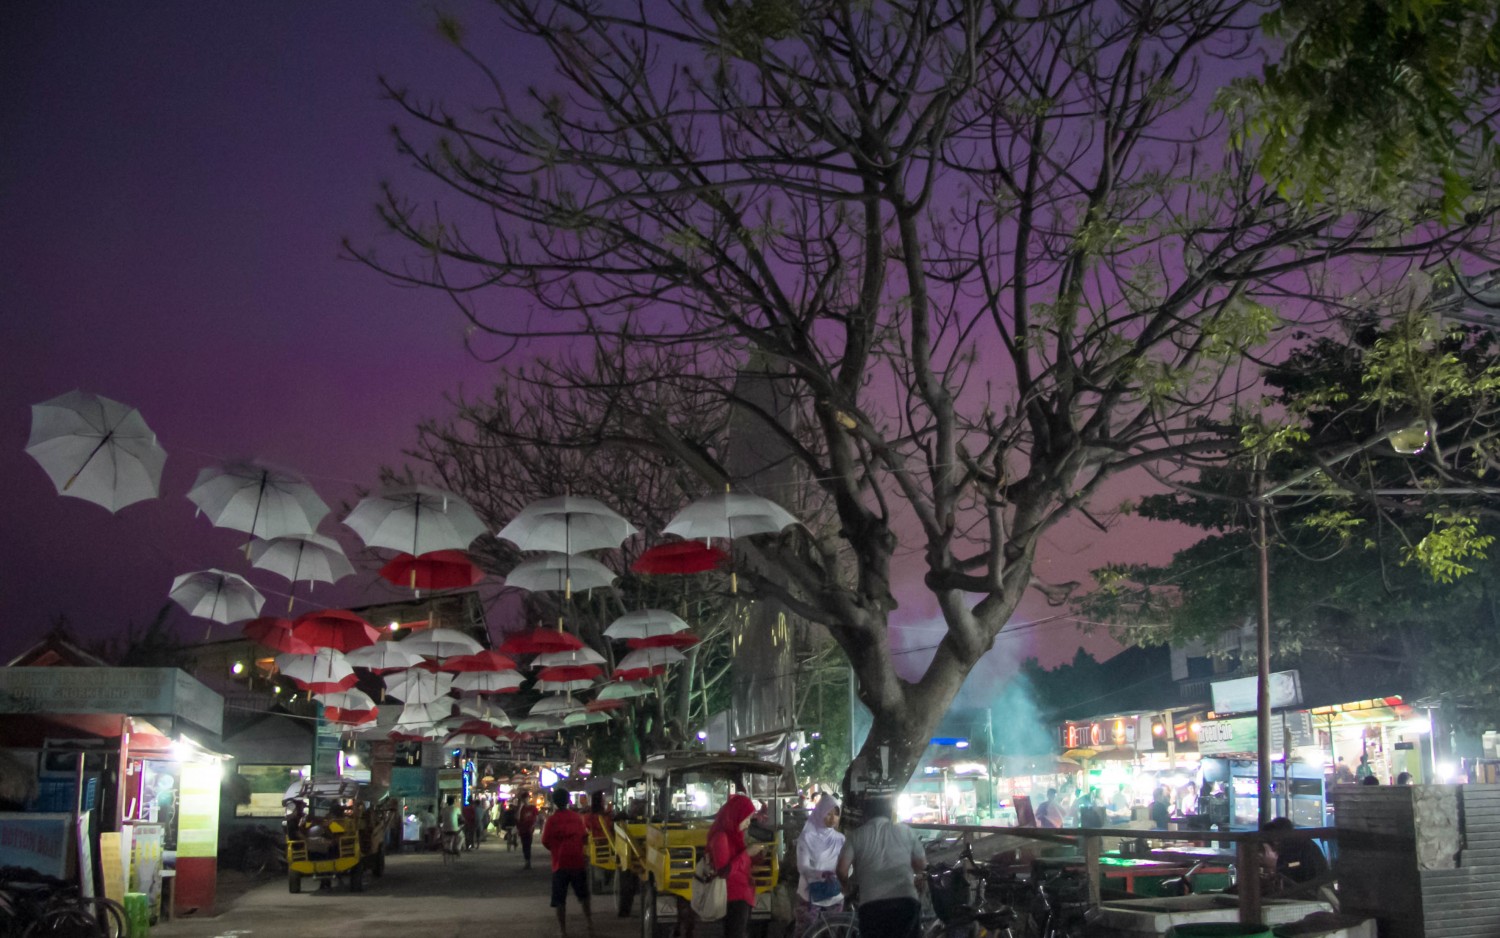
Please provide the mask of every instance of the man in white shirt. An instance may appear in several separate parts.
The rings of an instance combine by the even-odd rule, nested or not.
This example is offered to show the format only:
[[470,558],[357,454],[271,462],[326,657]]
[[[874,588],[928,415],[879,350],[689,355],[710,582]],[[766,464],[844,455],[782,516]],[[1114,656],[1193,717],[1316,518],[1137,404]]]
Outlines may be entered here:
[[837,874],[846,896],[853,888],[858,890],[858,919],[861,938],[915,938],[919,933],[920,911],[917,883],[926,868],[925,853],[915,832],[894,820],[894,797],[875,796],[866,799],[864,824],[847,836],[839,856]]

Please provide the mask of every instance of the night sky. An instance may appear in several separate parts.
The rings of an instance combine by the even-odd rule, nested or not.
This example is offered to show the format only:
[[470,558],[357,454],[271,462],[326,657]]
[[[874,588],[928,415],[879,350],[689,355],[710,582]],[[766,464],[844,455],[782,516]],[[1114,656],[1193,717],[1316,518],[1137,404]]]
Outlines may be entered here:
[[[60,614],[88,641],[145,625],[157,614],[175,575],[214,566],[246,574],[241,535],[197,519],[185,493],[199,469],[229,457],[255,457],[304,472],[335,511],[413,442],[418,421],[445,413],[444,395],[484,389],[493,371],[464,351],[462,319],[438,294],[400,288],[339,254],[342,237],[395,254],[404,248],[382,232],[373,208],[380,181],[392,179],[420,195],[420,178],[394,154],[387,129],[398,116],[376,87],[380,73],[458,101],[478,98],[473,74],[435,34],[427,4],[268,0],[246,3],[20,1],[0,5],[0,446],[7,509],[0,548],[0,657],[8,658],[35,641]],[[24,449],[30,425],[30,406],[76,387],[138,406],[169,454],[161,498],[111,514],[96,505],[59,495]],[[1078,578],[1092,561],[1142,555],[1141,537],[1105,537],[1079,526],[1052,538],[1038,572],[1052,580]],[[1071,656],[1079,636],[1066,622],[1054,622],[1000,641],[1005,661],[1038,650],[1046,660]],[[367,570],[314,600],[363,605],[399,595]],[[257,571],[250,578],[268,594],[267,613],[285,610],[285,580]],[[933,610],[914,597],[899,616],[915,641]],[[183,635],[198,640],[207,625],[173,610]],[[330,517],[322,528],[354,548],[357,539]],[[540,66],[507,46],[505,59],[516,71]]]

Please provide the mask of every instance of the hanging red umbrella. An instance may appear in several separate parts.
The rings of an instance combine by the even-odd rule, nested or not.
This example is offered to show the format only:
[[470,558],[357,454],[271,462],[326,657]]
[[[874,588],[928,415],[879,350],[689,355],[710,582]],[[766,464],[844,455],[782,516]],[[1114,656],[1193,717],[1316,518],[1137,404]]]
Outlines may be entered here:
[[440,670],[457,673],[514,670],[517,666],[513,659],[496,651],[487,649],[473,654],[450,657],[440,665]]
[[588,712],[604,712],[623,708],[628,705],[628,701],[621,699],[597,699],[587,703],[584,709]]
[[585,665],[555,666],[543,668],[537,675],[538,681],[564,681],[589,680],[603,676],[603,668],[598,665]]
[[325,610],[302,615],[294,623],[292,633],[295,637],[316,648],[332,648],[345,652],[375,644],[379,639],[380,633],[362,618],[351,612],[343,610]]
[[360,725],[374,721],[377,717],[378,710],[353,710],[335,707],[325,707],[324,712],[324,718],[330,722],[348,725]]
[[509,655],[526,654],[536,654],[561,651],[572,651],[581,649],[585,646],[581,639],[570,633],[552,629],[539,627],[509,636],[498,649],[501,653]]
[[418,555],[400,553],[378,571],[383,578],[395,585],[415,590],[438,590],[470,587],[479,582],[484,575],[463,550],[436,550]]
[[699,637],[689,632],[680,632],[670,634],[647,637],[627,639],[625,644],[631,649],[654,648],[667,648],[684,649],[697,644],[701,641]]
[[668,574],[694,574],[727,568],[731,557],[727,551],[695,541],[682,541],[661,544],[644,551],[630,567],[632,572],[649,575]]
[[267,616],[251,620],[243,627],[242,634],[246,637],[267,648],[282,652],[294,654],[312,654],[317,650],[292,634],[293,622],[287,619]]
[[611,678],[615,681],[637,681],[666,674],[667,666],[663,664],[626,668],[616,668]]

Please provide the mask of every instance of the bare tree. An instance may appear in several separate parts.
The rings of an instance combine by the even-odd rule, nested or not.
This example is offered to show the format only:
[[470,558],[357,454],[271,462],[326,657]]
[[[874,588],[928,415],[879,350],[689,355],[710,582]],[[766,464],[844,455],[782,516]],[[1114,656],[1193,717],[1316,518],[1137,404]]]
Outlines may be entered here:
[[[544,359],[525,379],[575,390],[592,405],[536,433],[538,443],[653,459],[678,481],[685,471],[710,490],[736,478],[724,461],[726,413],[753,405],[735,395],[735,373],[748,366],[771,374],[789,410],[753,413],[797,461],[803,486],[773,495],[811,523],[756,551],[771,576],[750,576],[750,589],[826,626],[851,663],[875,725],[865,750],[888,744],[893,771],[908,772],[973,665],[990,649],[1029,586],[1041,536],[1117,474],[1217,446],[1199,417],[1234,399],[1254,380],[1242,354],[1267,342],[1284,320],[1325,315],[1351,293],[1398,281],[1412,265],[1439,264],[1488,234],[1493,208],[1477,185],[1459,225],[1443,226],[1426,193],[1410,193],[1400,209],[1361,204],[1290,205],[1255,176],[1254,155],[1227,145],[1236,130],[1211,104],[1214,84],[1251,73],[1261,4],[1241,0],[1034,0],[1030,2],[767,0],[619,4],[580,0],[496,0],[508,31],[495,49],[451,19],[440,26],[491,83],[493,98],[459,110],[387,83],[406,120],[396,145],[449,194],[420,204],[389,188],[381,210],[391,229],[419,249],[403,264],[352,251],[398,280],[445,289],[482,332]],[[895,579],[922,580],[947,624],[927,670],[914,678],[897,672],[887,627]],[[555,67],[531,85],[505,68],[523,42]]]

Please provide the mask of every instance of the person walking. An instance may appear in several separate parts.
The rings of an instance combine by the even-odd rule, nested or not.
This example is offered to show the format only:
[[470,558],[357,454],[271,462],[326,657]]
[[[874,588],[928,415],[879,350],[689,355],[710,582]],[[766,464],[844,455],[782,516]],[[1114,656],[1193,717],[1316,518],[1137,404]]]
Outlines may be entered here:
[[557,810],[547,818],[542,831],[542,844],[551,854],[552,875],[551,888],[551,905],[556,914],[560,935],[567,936],[566,915],[567,892],[570,885],[582,908],[588,935],[594,935],[591,913],[586,848],[588,834],[583,818],[570,808],[569,793],[560,786],[552,789],[552,800]]
[[815,806],[797,842],[796,857],[799,878],[795,916],[795,935],[800,938],[820,913],[842,911],[844,898],[837,876],[838,860],[845,838],[837,829],[840,817],[840,806],[832,794],[823,793]]
[[442,844],[444,853],[456,854],[460,852],[459,841],[462,824],[461,819],[461,810],[457,803],[457,796],[450,794],[445,801],[442,824]]
[[534,831],[539,815],[537,807],[533,804],[529,792],[524,790],[517,795],[519,805],[517,812],[516,828],[522,851],[524,864],[523,869],[528,871],[531,867],[531,857]]
[[918,935],[921,909],[916,881],[926,870],[925,853],[915,832],[894,820],[894,798],[887,796],[873,796],[866,801],[867,820],[847,836],[839,856],[837,874],[845,895],[856,894],[859,903],[857,912],[860,938],[914,938]]
[[710,864],[726,882],[727,909],[723,922],[724,938],[747,938],[751,910],[755,903],[755,890],[751,874],[751,861],[764,850],[765,844],[746,845],[745,833],[756,811],[755,803],[746,795],[737,793],[731,796],[717,814],[709,830],[707,844]]

